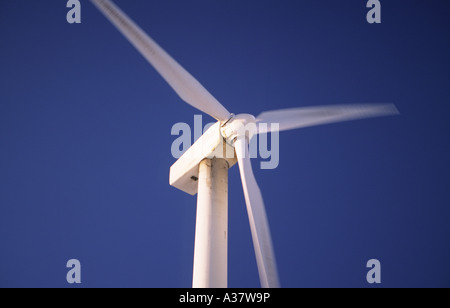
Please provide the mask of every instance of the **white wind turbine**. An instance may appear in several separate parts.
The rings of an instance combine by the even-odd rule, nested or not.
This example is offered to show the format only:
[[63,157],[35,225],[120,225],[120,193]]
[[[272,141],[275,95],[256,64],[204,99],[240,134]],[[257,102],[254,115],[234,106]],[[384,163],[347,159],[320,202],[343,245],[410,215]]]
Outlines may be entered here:
[[[228,203],[228,169],[238,162],[242,182],[260,279],[261,287],[279,287],[279,282],[272,242],[262,195],[253,173],[248,151],[249,142],[254,134],[265,133],[276,130],[280,131],[363,118],[399,114],[393,104],[342,105],[315,107],[306,107],[264,112],[257,117],[247,114],[234,115],[223,106],[191,75],[171,57],[110,0],[91,0],[98,8],[138,50],[159,73],[185,102],[215,118],[218,122],[207,130],[183,155],[170,169],[170,184],[192,195],[198,194],[193,277],[193,287],[227,287]],[[278,125],[262,126],[257,130],[255,125],[261,123],[274,123]]]

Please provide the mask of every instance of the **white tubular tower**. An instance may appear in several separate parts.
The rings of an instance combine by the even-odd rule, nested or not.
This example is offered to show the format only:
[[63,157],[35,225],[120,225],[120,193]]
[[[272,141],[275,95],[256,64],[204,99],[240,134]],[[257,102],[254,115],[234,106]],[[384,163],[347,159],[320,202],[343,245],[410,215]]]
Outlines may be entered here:
[[199,166],[196,227],[193,278],[193,288],[227,288],[227,282],[228,213],[228,171],[229,165],[226,159],[214,158],[212,159],[204,159]]

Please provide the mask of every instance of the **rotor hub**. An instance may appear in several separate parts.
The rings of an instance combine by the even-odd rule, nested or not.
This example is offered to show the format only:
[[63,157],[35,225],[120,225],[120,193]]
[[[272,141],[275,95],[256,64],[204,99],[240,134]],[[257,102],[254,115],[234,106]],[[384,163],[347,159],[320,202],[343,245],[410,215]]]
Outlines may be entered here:
[[249,141],[257,132],[256,118],[250,114],[238,114],[240,115],[235,115],[226,122],[221,128],[221,133],[224,138],[228,144],[233,145],[237,138],[244,137]]

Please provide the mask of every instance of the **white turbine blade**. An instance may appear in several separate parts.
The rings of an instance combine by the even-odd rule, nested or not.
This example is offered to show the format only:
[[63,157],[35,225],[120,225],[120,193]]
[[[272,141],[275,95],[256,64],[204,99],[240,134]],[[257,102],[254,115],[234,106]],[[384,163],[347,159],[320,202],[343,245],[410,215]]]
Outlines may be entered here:
[[[338,105],[330,106],[308,107],[304,107],[271,111],[261,113],[257,118],[257,123],[279,123],[279,131],[319,125],[346,121],[380,116],[395,115],[399,113],[396,107],[392,104],[362,104],[358,105]],[[260,129],[257,133],[265,133],[272,130],[268,124],[266,129]]]
[[257,263],[262,288],[275,288],[279,287],[279,283],[275,257],[273,249],[270,231],[263,200],[262,195],[253,173],[248,151],[248,143],[245,138],[238,138],[235,143],[235,146],[246,203],[249,219]]
[[192,106],[210,115],[220,121],[226,121],[231,117],[230,112],[215,99],[199,82],[182,67],[170,56],[123,12],[113,3],[108,0],[91,0],[98,8],[116,27],[138,50],[169,84],[181,98],[183,100]]

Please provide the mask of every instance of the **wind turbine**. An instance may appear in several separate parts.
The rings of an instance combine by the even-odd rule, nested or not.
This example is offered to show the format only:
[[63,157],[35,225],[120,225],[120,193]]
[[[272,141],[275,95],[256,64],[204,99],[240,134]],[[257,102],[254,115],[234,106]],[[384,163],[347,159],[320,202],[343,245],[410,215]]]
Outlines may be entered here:
[[[169,84],[182,100],[201,111],[215,118],[218,122],[209,128],[174,164],[170,169],[170,184],[192,195],[197,194],[197,209],[193,277],[193,287],[227,287],[228,208],[228,169],[238,162],[260,279],[261,287],[279,287],[279,282],[274,251],[266,213],[261,192],[254,176],[248,151],[251,138],[256,134],[266,133],[371,117],[399,114],[396,108],[393,104],[376,104],[342,105],[296,108],[264,112],[256,117],[249,114],[233,115],[220,103],[191,75],[182,67],[110,0],[91,0],[97,7],[138,50]],[[277,125],[258,125],[262,123]]]

